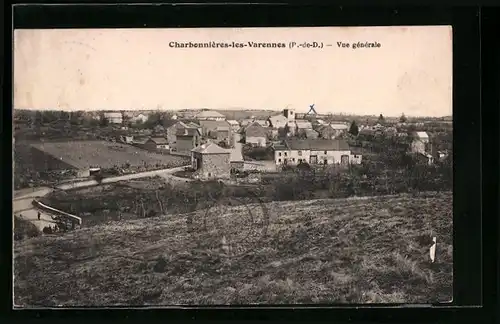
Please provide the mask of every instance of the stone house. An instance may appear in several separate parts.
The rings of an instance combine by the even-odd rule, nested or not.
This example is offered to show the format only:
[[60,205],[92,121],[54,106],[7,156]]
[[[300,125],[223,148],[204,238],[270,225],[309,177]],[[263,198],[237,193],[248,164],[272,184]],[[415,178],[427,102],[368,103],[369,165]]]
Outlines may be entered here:
[[237,132],[239,130],[240,126],[239,122],[235,120],[227,120],[227,121],[229,124],[233,132]]
[[262,127],[259,123],[254,122],[246,127],[244,130],[244,135],[245,143],[254,145],[262,147],[265,147],[267,143],[268,132],[266,128]]
[[413,132],[412,135],[411,152],[414,153],[419,153],[423,154],[428,152],[429,150],[429,145],[430,141],[429,136],[426,132]]
[[179,129],[176,134],[176,139],[175,148],[177,152],[184,153],[189,153],[193,149],[201,145],[201,134],[198,129],[194,128],[186,128],[184,129]]
[[229,179],[230,177],[231,166],[230,157],[231,153],[230,150],[224,149],[214,143],[206,143],[208,144],[201,145],[193,149],[191,153],[192,166],[195,171],[193,176],[201,180],[220,179]]
[[312,165],[341,164],[346,165],[350,163],[361,164],[361,155],[352,153],[347,142],[343,140],[328,140],[324,139],[308,140],[289,139],[284,141],[284,145],[276,145],[274,148],[275,154],[275,161],[276,165],[296,165],[301,162],[306,162]]

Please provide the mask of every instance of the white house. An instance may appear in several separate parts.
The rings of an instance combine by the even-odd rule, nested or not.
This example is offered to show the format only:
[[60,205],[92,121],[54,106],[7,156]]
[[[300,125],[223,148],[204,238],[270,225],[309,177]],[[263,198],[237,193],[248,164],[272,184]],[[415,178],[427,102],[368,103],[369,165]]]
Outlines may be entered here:
[[108,112],[104,113],[104,119],[109,120],[107,121],[111,124],[122,124],[123,120],[123,117],[121,112]]
[[287,124],[289,120],[288,119],[288,118],[281,114],[279,115],[272,116],[268,118],[268,123],[270,127],[275,128],[284,128]]
[[267,130],[258,123],[254,122],[246,127],[244,131],[245,141],[245,143],[252,144],[257,146],[264,147],[267,145]]
[[131,120],[134,123],[143,123],[147,121],[148,120],[148,116],[142,113],[141,113],[137,115],[132,117]]
[[229,124],[231,128],[234,132],[237,132],[240,128],[241,127],[238,121],[234,120],[227,120],[227,121]]
[[413,140],[411,144],[411,152],[414,153],[426,153],[427,151],[426,147],[430,141],[429,139],[429,135],[425,132],[414,132],[413,135]]
[[279,145],[275,146],[275,163],[278,165],[295,165],[301,162],[306,162],[312,165],[327,164],[357,164],[361,163],[361,154],[352,154],[349,146],[346,141],[342,140],[317,139],[313,140],[308,139],[304,140],[290,139],[285,141],[283,145]]

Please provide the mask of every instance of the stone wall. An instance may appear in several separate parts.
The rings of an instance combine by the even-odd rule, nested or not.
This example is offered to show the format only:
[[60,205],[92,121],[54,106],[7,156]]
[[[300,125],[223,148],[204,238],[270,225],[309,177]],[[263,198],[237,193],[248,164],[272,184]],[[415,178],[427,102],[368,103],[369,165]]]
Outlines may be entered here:
[[231,168],[239,171],[243,171],[244,169],[244,162],[242,161],[238,161],[234,162],[231,162]]
[[197,172],[201,179],[219,179],[229,178],[230,176],[231,163],[230,162],[230,154],[229,153],[225,154],[203,154],[201,160],[201,166]]

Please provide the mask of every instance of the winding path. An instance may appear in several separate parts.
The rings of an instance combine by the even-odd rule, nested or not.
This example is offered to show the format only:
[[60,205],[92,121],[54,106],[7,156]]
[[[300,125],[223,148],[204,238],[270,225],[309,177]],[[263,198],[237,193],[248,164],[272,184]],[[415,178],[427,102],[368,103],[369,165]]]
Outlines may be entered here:
[[[19,191],[14,194],[13,205],[13,214],[18,216],[23,219],[31,221],[34,224],[41,230],[47,226],[54,226],[55,222],[52,220],[51,215],[34,207],[32,203],[34,199],[42,197],[56,190],[65,190],[88,187],[95,186],[129,180],[156,176],[160,176],[166,180],[174,183],[179,182],[183,182],[184,183],[191,180],[174,176],[173,173],[183,170],[186,166],[182,166],[174,168],[143,172],[139,173],[113,177],[104,178],[101,183],[95,180],[89,180],[58,185],[53,188],[43,187],[35,188],[30,192],[24,189]],[[38,212],[40,212],[40,220],[38,220]]]

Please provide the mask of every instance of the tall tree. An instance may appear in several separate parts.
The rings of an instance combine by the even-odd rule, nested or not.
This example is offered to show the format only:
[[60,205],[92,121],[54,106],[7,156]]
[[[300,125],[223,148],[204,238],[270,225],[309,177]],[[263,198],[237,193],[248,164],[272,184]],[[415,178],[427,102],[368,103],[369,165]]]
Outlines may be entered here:
[[381,114],[380,113],[378,120],[379,123],[381,123],[385,122],[385,119],[383,115]]
[[109,119],[103,116],[102,117],[100,121],[100,126],[105,127],[107,127],[109,124]]
[[404,113],[403,113],[400,118],[400,122],[402,123],[406,123],[407,122],[407,118]]
[[351,134],[355,136],[357,136],[359,133],[359,126],[358,128],[357,124],[355,120],[353,120],[350,127],[349,132]]

